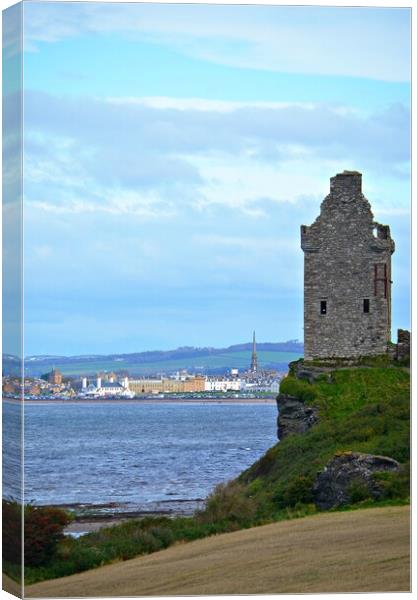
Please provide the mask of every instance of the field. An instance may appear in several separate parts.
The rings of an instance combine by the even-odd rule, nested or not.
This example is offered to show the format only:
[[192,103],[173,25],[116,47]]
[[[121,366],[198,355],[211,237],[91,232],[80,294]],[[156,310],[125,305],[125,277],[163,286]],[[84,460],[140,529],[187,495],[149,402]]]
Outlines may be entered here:
[[68,577],[39,583],[25,588],[25,597],[74,597],[242,594],[409,591],[410,587],[409,506],[374,508],[343,512],[322,514],[295,520],[286,521],[212,537],[185,544],[177,545],[159,552]]

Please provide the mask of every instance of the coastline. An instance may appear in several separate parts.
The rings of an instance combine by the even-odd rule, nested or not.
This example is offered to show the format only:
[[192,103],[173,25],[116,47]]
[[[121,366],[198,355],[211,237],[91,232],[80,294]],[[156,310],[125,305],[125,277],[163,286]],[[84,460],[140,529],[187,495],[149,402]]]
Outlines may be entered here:
[[181,512],[165,510],[155,510],[151,511],[139,511],[112,513],[107,516],[101,515],[93,515],[82,517],[78,516],[64,529],[64,534],[76,537],[100,530],[100,529],[114,526],[133,519],[141,519],[147,517],[168,517],[172,518],[179,517],[189,517],[193,515],[194,511],[187,511]]
[[193,515],[195,511],[202,508],[205,502],[203,498],[188,499],[162,500],[151,502],[147,508],[143,505],[135,508],[131,505],[125,505],[121,503],[99,504],[61,504],[47,505],[48,507],[64,509],[73,515],[73,521],[65,528],[64,533],[75,537],[97,531],[102,528],[109,527],[134,519],[139,519],[147,517],[189,517]]
[[[189,398],[183,397],[176,397],[174,398],[147,398],[143,399],[139,398],[129,399],[92,399],[76,398],[68,400],[66,399],[41,399],[37,400],[33,399],[27,400],[23,400],[24,404],[42,405],[49,404],[95,404],[99,405],[104,404],[186,404],[231,404],[235,405],[244,404],[276,404],[275,397],[258,398],[254,397],[240,398],[205,398],[193,397]],[[21,404],[22,400],[18,399],[3,397],[3,401],[15,404]]]

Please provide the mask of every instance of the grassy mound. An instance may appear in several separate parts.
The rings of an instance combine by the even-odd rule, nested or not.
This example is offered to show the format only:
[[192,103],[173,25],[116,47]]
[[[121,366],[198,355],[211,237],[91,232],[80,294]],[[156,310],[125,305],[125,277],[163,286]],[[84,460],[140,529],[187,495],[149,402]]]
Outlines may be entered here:
[[318,407],[319,421],[308,433],[289,436],[270,449],[263,457],[239,477],[239,481],[245,486],[246,492],[257,504],[257,516],[276,515],[282,508],[311,503],[311,488],[316,475],[335,454],[349,451],[362,452],[388,456],[395,459],[405,466],[401,473],[385,475],[383,500],[406,500],[409,494],[409,479],[410,433],[409,426],[410,374],[401,368],[364,368],[343,369],[332,372],[330,383],[325,375],[314,383],[298,380],[292,371],[282,382],[280,391],[303,400],[306,404]]

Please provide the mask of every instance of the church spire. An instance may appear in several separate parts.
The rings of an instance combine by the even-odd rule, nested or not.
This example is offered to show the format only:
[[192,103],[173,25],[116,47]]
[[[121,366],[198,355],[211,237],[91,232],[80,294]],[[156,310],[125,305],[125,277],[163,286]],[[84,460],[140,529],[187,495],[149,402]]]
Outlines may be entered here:
[[251,371],[253,372],[257,372],[258,368],[257,354],[256,349],[256,343],[255,330],[253,333],[253,343],[252,350],[251,367]]

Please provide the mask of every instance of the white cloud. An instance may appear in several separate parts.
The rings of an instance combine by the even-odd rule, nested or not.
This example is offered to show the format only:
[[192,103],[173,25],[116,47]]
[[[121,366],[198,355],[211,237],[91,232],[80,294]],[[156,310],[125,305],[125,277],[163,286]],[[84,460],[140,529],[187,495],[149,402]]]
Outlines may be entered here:
[[280,237],[271,238],[253,237],[237,237],[214,234],[199,234],[193,236],[193,241],[200,244],[215,246],[229,247],[241,249],[249,249],[252,251],[260,252],[262,253],[272,251],[289,251],[298,250],[299,248],[298,240],[287,240]]
[[390,177],[394,180],[404,178],[409,158],[409,112],[399,104],[379,113],[367,115],[317,104],[233,103],[200,100],[152,99],[119,101],[56,98],[50,95],[31,92],[26,97],[25,189],[27,201],[36,203],[39,210],[48,210],[58,214],[92,212],[125,215],[150,220],[175,218],[185,211],[206,211],[216,206],[228,207],[254,218],[267,217],[270,203],[293,203],[302,195],[322,197],[326,194],[329,175],[344,169],[356,169]]
[[233,66],[294,73],[355,76],[395,81],[410,81],[410,9],[340,7],[188,5],[85,3],[44,3],[32,2],[25,4],[25,46],[33,50],[39,42],[52,42],[86,33],[103,34],[118,32],[128,37],[167,45],[183,53],[209,61]]
[[149,220],[169,219],[177,215],[175,207],[161,200],[158,196],[154,194],[146,196],[131,191],[121,190],[112,190],[112,191],[101,190],[96,195],[95,199],[89,199],[75,198],[70,195],[64,199],[61,198],[59,202],[37,200],[32,197],[26,197],[26,201],[30,202],[31,207],[37,210],[58,215],[71,214],[77,214],[81,215],[89,213],[95,214],[122,215],[126,215],[148,221]]
[[[179,98],[160,96],[162,97],[110,97],[106,99],[109,103],[121,106],[126,105],[132,105],[143,106],[158,109],[171,109],[183,111],[192,111],[211,112],[230,113],[242,108],[279,109],[294,107],[299,107],[308,110],[313,110],[317,104],[310,102],[287,102],[233,101],[217,100],[201,98]],[[330,107],[334,112],[339,114],[353,111],[347,107]]]
[[[289,160],[271,161],[266,162],[249,156],[227,156],[220,154],[209,154],[196,157],[189,155],[188,160],[197,166],[204,182],[199,201],[200,209],[209,209],[213,206],[225,206],[259,218],[267,216],[269,210],[264,208],[265,203],[280,205],[297,202],[303,196],[322,198],[328,193],[328,177],[323,177],[323,173],[334,173],[349,167],[346,161],[319,161],[314,157],[301,157],[295,158],[290,155]],[[284,147],[281,155],[286,156]]]

